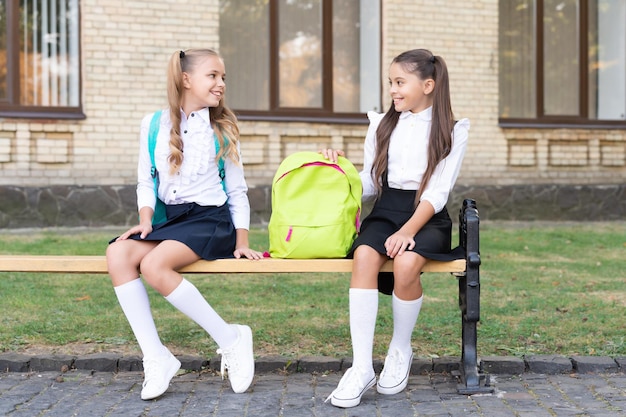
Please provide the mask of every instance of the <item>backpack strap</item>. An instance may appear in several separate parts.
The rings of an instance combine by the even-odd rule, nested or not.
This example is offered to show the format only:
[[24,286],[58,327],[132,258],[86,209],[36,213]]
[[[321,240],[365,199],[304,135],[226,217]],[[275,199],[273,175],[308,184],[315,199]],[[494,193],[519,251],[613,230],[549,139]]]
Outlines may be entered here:
[[[148,138],[148,145],[151,162],[151,175],[154,181],[155,196],[156,194],[158,197],[158,173],[155,162],[155,154],[156,140],[159,132],[161,111],[160,110],[155,112],[151,120]],[[225,182],[225,177],[224,160],[221,156],[218,161],[218,171],[223,190],[226,191]],[[220,146],[217,134],[214,132],[214,139],[216,152],[216,156],[219,152]],[[224,137],[225,143],[228,140]]]
[[[218,161],[218,173],[221,180],[222,187],[225,192],[226,192],[225,180],[225,176],[224,161],[223,157],[220,157]],[[214,133],[214,141],[215,145],[216,155],[219,154],[220,149],[220,145],[218,137],[216,133]],[[226,145],[227,141],[226,137],[225,136],[224,139]]]
[[158,198],[158,172],[156,168],[155,159],[155,154],[156,140],[159,132],[161,111],[160,110],[155,112],[151,120],[149,131],[148,140],[148,146],[151,162],[151,175],[153,179],[154,183],[154,188],[155,194]]

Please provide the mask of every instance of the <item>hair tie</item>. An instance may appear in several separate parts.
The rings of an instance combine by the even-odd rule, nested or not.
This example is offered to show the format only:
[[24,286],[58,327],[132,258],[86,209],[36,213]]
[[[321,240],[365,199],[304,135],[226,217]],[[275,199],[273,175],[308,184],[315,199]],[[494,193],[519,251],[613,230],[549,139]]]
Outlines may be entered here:
[[434,55],[431,55],[430,60],[430,62],[434,64],[436,61],[436,59]]
[[185,53],[182,49],[179,54],[180,59],[183,59],[185,57]]

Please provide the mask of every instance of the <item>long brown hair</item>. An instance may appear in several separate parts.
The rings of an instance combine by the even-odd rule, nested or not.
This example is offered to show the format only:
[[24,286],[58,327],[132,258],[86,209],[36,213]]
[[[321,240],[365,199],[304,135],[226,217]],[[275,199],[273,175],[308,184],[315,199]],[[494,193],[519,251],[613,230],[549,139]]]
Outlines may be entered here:
[[[211,49],[191,49],[183,51],[177,51],[170,57],[167,74],[167,93],[170,112],[171,127],[169,144],[170,152],[168,159],[171,174],[178,172],[182,164],[183,158],[183,143],[180,131],[181,116],[180,111],[184,91],[183,84],[183,72],[192,73],[198,63],[207,56],[214,56],[222,59],[217,52]],[[239,131],[235,114],[226,106],[224,96],[216,107],[209,108],[209,115],[212,127],[217,135],[220,146],[220,151],[216,157],[216,161],[222,157],[228,157],[237,163],[241,160],[237,150],[237,146],[239,142]]]
[[[403,66],[406,71],[413,73],[423,80],[431,79],[435,81],[433,93],[432,119],[428,145],[428,160],[427,167],[423,175],[415,201],[415,207],[419,202],[421,196],[438,164],[450,153],[452,144],[452,133],[454,126],[454,117],[451,106],[448,71],[443,57],[433,55],[428,49],[416,49],[402,53],[392,60],[392,64],[397,63]],[[377,189],[378,197],[382,191],[381,177],[387,172],[388,164],[388,152],[391,135],[397,124],[401,113],[396,111],[393,102],[389,109],[382,119],[376,131],[376,143],[377,155],[374,161],[371,174]]]

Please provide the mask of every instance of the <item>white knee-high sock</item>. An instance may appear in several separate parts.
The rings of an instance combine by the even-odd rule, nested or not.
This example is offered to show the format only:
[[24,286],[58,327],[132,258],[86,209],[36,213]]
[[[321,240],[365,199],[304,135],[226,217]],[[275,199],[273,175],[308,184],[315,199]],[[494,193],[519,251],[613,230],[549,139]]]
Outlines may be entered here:
[[349,295],[350,326],[353,352],[353,366],[358,368],[364,371],[373,373],[373,345],[376,320],[378,309],[378,289],[368,289],[350,288]]
[[160,340],[152,315],[148,295],[146,289],[140,278],[134,280],[116,287],[114,289],[120,305],[129,323],[139,345],[144,357],[157,357],[162,355],[167,351]]
[[412,333],[419,315],[421,308],[423,296],[415,300],[401,300],[393,292],[392,297],[392,305],[394,326],[393,336],[388,350],[397,349],[408,359],[412,352],[411,341]]
[[199,291],[192,283],[183,278],[178,287],[167,296],[165,297],[171,304],[198,324],[213,338],[220,348],[227,348],[233,345],[237,340],[237,332],[216,313]]

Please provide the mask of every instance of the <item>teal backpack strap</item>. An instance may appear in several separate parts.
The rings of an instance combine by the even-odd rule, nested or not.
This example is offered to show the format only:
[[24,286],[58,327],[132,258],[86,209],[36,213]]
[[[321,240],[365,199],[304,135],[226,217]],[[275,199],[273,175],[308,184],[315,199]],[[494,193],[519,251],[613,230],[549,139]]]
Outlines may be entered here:
[[[225,176],[224,161],[223,157],[220,157],[218,161],[218,169],[219,177],[220,177],[223,190],[226,192],[225,180]],[[219,154],[220,148],[218,137],[216,133],[214,133],[214,138],[216,153],[216,155]],[[226,142],[226,138],[224,137],[225,142]]]
[[151,120],[149,131],[148,140],[148,146],[151,162],[151,175],[153,179],[154,183],[155,195],[158,195],[158,173],[156,168],[155,159],[155,154],[156,140],[159,132],[161,111],[156,111],[153,116]]
[[160,124],[161,111],[156,111],[151,120],[148,137],[148,146],[151,162],[151,174],[154,184],[154,190],[156,201],[155,208],[152,220],[153,224],[161,223],[167,220],[165,205],[158,197],[158,188],[159,182],[158,173],[155,162],[155,150]]

